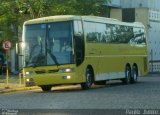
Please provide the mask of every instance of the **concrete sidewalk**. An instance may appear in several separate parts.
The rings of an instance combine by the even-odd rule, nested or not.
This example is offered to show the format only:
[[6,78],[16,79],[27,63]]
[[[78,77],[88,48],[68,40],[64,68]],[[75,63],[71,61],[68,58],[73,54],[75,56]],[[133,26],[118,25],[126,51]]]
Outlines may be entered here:
[[24,85],[21,85],[13,83],[7,83],[9,84],[4,83],[0,83],[0,93],[3,93],[16,91],[25,89]]
[[8,85],[4,84],[5,83],[0,83],[0,94],[13,92],[22,91],[28,90],[39,89],[39,87],[38,86],[30,87],[25,87],[24,85],[14,84],[9,83]]
[[21,77],[21,83],[20,81],[20,77],[18,75],[10,74],[9,76],[9,80],[8,85],[6,79],[6,75],[0,75],[0,94],[5,93],[13,92],[18,91],[23,91],[27,90],[38,89],[38,87],[37,86],[33,87],[25,87],[24,83],[23,85],[23,80]]

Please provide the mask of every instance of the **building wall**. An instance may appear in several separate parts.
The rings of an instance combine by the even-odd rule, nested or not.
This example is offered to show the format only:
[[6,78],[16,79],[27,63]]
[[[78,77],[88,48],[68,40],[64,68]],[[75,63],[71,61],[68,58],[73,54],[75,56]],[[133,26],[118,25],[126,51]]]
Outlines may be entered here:
[[150,66],[150,70],[151,72],[155,72],[160,71],[160,13],[159,11],[149,10],[149,30],[148,28],[149,35],[148,39],[149,51],[149,56]]
[[160,10],[160,6],[159,8],[160,4],[160,0],[117,0],[120,1],[120,4],[122,8],[148,8],[154,10]]
[[145,25],[146,29],[148,29],[149,21],[149,16],[148,12],[149,14],[149,9],[147,8],[136,8],[135,11],[135,21],[137,22],[141,22]]
[[[135,15],[135,20],[134,18],[135,22],[142,22],[145,26],[147,30],[149,27],[149,9],[147,8],[135,8],[137,9],[133,9],[135,10],[135,14],[129,14],[131,15]],[[124,10],[116,8],[112,8],[110,11],[110,17],[113,18],[117,19],[121,21],[125,21],[122,19],[123,11]],[[129,19],[128,22],[130,22]],[[126,10],[128,10],[127,8]]]
[[111,1],[108,5],[107,3],[108,6],[117,7],[121,7],[121,0],[111,0]]
[[110,12],[110,17],[113,18],[118,19],[118,20],[122,21],[122,9],[111,9]]
[[157,10],[160,11],[160,6],[159,8],[160,4],[160,0],[149,0],[148,3],[149,8],[153,10]]
[[134,8],[143,7],[147,7],[148,5],[148,0],[120,0],[121,2],[121,7],[124,8]]

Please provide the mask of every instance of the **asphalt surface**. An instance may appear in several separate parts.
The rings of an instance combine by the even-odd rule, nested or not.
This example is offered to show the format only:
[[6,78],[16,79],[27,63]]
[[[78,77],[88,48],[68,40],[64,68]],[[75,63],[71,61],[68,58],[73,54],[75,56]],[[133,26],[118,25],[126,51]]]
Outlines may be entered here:
[[10,93],[4,94],[0,94],[0,108],[3,109],[7,108],[14,109],[160,109],[160,75],[156,74],[158,75],[149,75],[145,77],[139,77],[139,82],[135,84],[124,85],[119,81],[109,81],[106,86],[94,86],[92,89],[88,90],[81,90],[80,86],[79,85],[66,87],[60,87],[52,88],[54,89],[50,92],[42,92],[40,89],[36,90]]

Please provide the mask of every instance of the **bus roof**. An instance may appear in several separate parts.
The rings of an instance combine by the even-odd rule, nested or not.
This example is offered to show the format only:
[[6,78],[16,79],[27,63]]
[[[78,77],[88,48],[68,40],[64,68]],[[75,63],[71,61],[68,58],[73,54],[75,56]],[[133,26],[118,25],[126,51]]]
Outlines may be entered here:
[[116,19],[103,17],[93,16],[84,16],[68,15],[59,15],[55,16],[51,16],[39,18],[26,21],[24,24],[24,25],[33,24],[43,23],[58,22],[62,21],[77,20],[89,21],[93,22],[91,21],[102,23],[116,24],[121,25],[133,26],[140,27],[144,27],[144,25],[142,23],[138,22],[131,22],[133,23],[126,22],[122,22]]
[[67,15],[58,15],[56,16],[51,16],[39,18],[26,21],[24,24],[31,24],[44,23],[55,22],[64,21],[74,20],[78,19],[76,20],[81,19],[81,16]]

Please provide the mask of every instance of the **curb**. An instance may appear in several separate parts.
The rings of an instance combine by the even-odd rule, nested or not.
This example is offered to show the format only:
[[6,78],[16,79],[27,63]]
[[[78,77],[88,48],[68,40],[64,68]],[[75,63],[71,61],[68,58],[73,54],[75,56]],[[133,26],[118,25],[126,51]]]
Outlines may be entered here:
[[32,87],[28,87],[22,86],[24,87],[14,88],[6,87],[2,89],[0,89],[0,94],[8,93],[21,91],[33,90],[38,89],[40,88],[36,86]]

